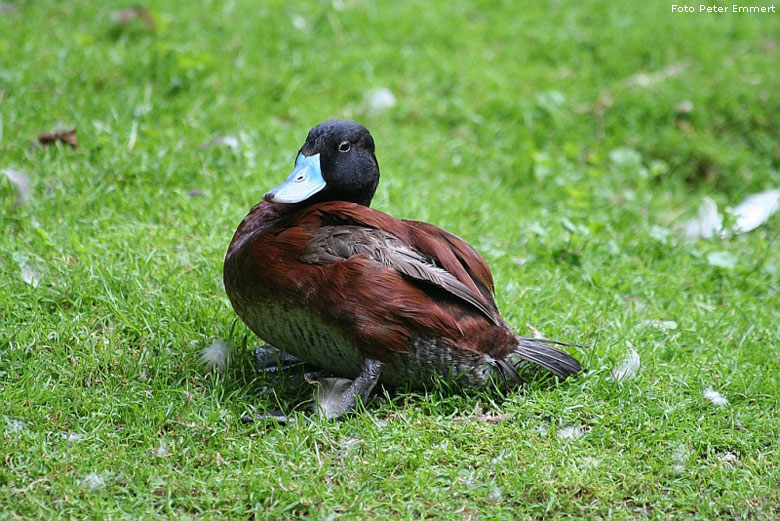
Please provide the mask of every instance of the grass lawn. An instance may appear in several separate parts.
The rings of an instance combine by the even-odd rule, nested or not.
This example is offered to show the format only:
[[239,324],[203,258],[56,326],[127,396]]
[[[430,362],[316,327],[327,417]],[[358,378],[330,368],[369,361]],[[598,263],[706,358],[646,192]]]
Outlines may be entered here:
[[[780,213],[751,233],[691,241],[679,230],[707,196],[724,211],[750,194],[780,187],[780,14],[677,14],[665,2],[493,2],[333,0],[329,2],[154,2],[149,11],[119,11],[133,2],[23,1],[0,4],[0,171],[0,324],[0,520],[54,518],[381,518],[494,519],[574,517],[612,519],[777,519],[780,515]],[[373,206],[400,217],[429,221],[461,236],[483,253],[494,271],[499,309],[519,334],[530,335],[528,323],[552,338],[593,345],[577,351],[588,373],[557,386],[538,381],[504,396],[494,391],[380,395],[361,413],[340,422],[304,421],[309,390],[289,383],[277,388],[252,370],[252,350],[259,342],[235,316],[221,286],[222,258],[236,225],[265,191],[286,177],[309,128],[328,117],[357,118],[373,133],[383,177]],[[302,411],[293,426],[243,425],[239,417],[280,407]],[[201,351],[216,339],[234,346],[226,372],[208,373],[200,362]],[[78,147],[30,145],[57,127],[77,129]],[[634,349],[642,363],[636,375],[616,384],[610,373]],[[9,171],[29,178],[28,200],[20,202]]]

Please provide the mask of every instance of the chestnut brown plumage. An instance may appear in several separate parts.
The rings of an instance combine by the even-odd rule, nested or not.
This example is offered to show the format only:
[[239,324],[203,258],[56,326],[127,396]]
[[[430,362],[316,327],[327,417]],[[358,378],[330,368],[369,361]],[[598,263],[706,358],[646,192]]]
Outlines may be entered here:
[[237,313],[252,330],[269,343],[342,378],[356,379],[348,389],[340,391],[338,406],[324,413],[335,417],[353,408],[357,396],[364,399],[378,381],[391,386],[425,387],[435,374],[452,377],[466,385],[483,386],[494,376],[519,380],[517,366],[523,361],[532,362],[563,378],[580,371],[579,363],[548,340],[517,337],[502,319],[493,298],[494,285],[490,271],[481,255],[463,240],[431,224],[395,218],[368,207],[380,176],[372,138],[365,128],[353,122],[330,120],[312,129],[296,161],[296,169],[286,182],[265,195],[240,224],[227,251],[224,268],[225,288]]

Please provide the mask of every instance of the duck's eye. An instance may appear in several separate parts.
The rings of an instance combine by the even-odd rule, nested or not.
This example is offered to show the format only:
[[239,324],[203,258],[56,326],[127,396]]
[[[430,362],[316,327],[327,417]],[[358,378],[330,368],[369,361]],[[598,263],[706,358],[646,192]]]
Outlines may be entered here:
[[351,145],[348,141],[344,141],[340,143],[338,150],[343,153],[349,151],[351,147]]

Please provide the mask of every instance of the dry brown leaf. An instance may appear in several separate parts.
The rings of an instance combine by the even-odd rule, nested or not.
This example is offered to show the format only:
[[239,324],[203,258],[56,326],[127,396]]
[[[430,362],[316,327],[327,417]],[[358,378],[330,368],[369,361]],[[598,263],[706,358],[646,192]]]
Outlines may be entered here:
[[780,40],[775,39],[771,38],[767,38],[767,39],[763,41],[761,47],[764,51],[768,53],[772,53],[777,52],[780,48]]
[[488,413],[484,413],[481,407],[478,407],[472,416],[458,416],[452,419],[455,422],[462,422],[475,420],[485,424],[496,424],[501,423],[509,419],[513,416],[509,413],[494,415]]
[[218,466],[228,465],[230,463],[218,452],[216,452],[216,461]]
[[145,6],[135,6],[115,11],[111,14],[111,18],[118,26],[123,27],[135,20],[142,22],[144,26],[151,31],[156,30],[156,25],[150,11]]
[[504,413],[497,415],[492,415],[484,414],[475,416],[475,419],[483,423],[488,424],[498,424],[510,419],[513,416],[509,413]]
[[7,14],[14,14],[18,12],[20,8],[16,5],[11,3],[1,2],[0,3],[0,13]]
[[45,133],[38,136],[38,141],[41,145],[46,146],[59,142],[66,144],[74,148],[78,148],[78,144],[76,136],[76,128],[60,131],[54,131],[49,133]]

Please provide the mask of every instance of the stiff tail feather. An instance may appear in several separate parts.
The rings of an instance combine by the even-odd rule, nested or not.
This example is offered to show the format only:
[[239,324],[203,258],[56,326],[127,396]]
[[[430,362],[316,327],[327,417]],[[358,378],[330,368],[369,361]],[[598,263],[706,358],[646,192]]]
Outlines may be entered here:
[[537,365],[553,373],[560,378],[564,379],[581,371],[581,365],[576,359],[555,346],[570,346],[583,347],[577,345],[541,338],[517,337],[517,345],[509,356],[501,360],[496,360],[496,364],[504,377],[508,377],[522,384],[522,380],[511,358],[519,358]]

